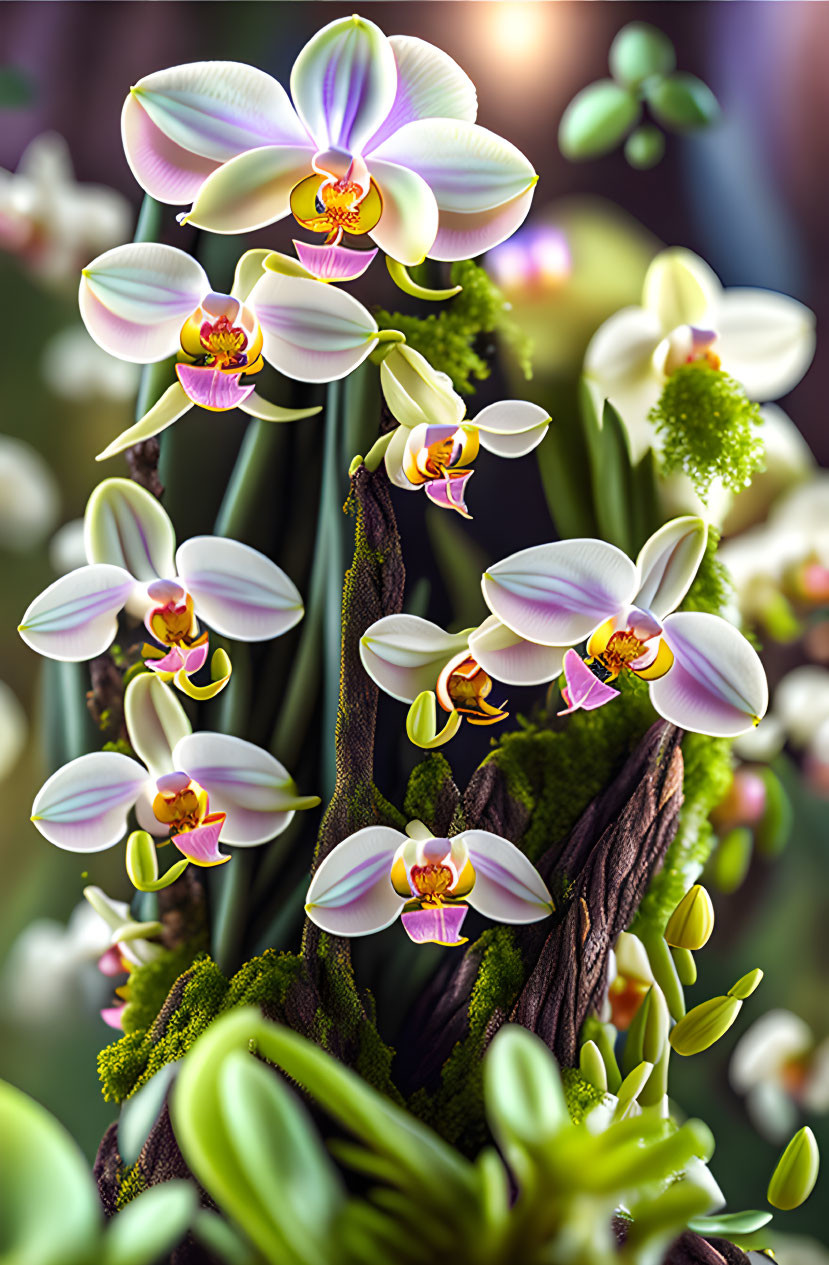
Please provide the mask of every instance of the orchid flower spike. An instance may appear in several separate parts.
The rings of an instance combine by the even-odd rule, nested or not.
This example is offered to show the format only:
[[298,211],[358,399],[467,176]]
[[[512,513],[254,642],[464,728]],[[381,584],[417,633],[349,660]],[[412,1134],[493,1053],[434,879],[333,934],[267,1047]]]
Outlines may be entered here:
[[543,880],[526,856],[507,839],[483,830],[467,830],[450,839],[433,837],[421,821],[412,821],[404,834],[387,826],[370,826],[347,837],[330,852],[316,870],[307,894],[306,912],[313,923],[330,933],[347,937],[366,935],[385,929],[401,915],[404,928],[413,942],[456,946],[467,942],[459,933],[469,906],[496,922],[519,924],[543,920],[553,911],[553,900]]
[[675,612],[695,577],[706,546],[707,528],[702,519],[687,515],[665,524],[644,545],[635,564],[616,547],[600,540],[572,539],[522,550],[495,565],[483,576],[482,589],[490,610],[514,633],[542,645],[564,647],[587,641],[585,656],[570,648],[564,656],[566,711],[597,708],[619,695],[611,684],[626,670],[649,682],[651,702],[661,716],[684,729],[714,736],[737,736],[758,723],[768,706],[768,686],[760,658],[738,629],[721,617],[696,611]]
[[301,226],[324,236],[326,245],[338,245],[344,233],[370,236],[379,248],[403,265],[418,264],[425,256],[453,261],[478,255],[511,235],[528,213],[537,176],[525,156],[506,140],[475,124],[477,101],[474,85],[448,54],[412,36],[387,37],[373,22],[354,15],[334,21],[315,34],[296,59],[290,78],[292,103],[282,86],[263,71],[238,62],[195,62],[155,72],[139,80],[127,98],[122,115],[122,136],[127,159],[139,184],[157,200],[176,205],[194,203],[182,220],[216,233],[242,233],[268,225],[292,213]]
[[171,839],[188,861],[201,866],[219,865],[231,858],[217,849],[220,836],[226,843],[242,847],[257,846],[275,837],[287,827],[295,811],[313,808],[320,802],[318,797],[300,797],[288,771],[271,754],[240,738],[212,732],[193,733],[180,703],[161,679],[144,673],[130,681],[125,694],[125,717],[129,740],[139,759],[108,751],[86,754],[63,766],[44,783],[33,804],[32,820],[43,837],[66,851],[95,853],[116,845],[127,831],[127,815],[134,805],[140,828],[156,838]]
[[585,371],[619,410],[639,452],[652,441],[646,419],[670,374],[682,366],[697,362],[720,368],[741,383],[750,399],[762,402],[774,400],[788,393],[802,377],[814,357],[816,321],[812,312],[794,299],[768,290],[739,288],[724,290],[710,266],[688,249],[672,248],[658,253],[645,275],[642,305],[623,308],[605,321],[592,338],[585,355]]
[[265,360],[287,376],[303,382],[327,382],[344,377],[366,358],[379,341],[404,337],[395,331],[380,331],[366,308],[350,295],[317,281],[311,273],[298,267],[288,276],[279,256],[259,248],[240,257],[230,294],[213,293],[207,275],[196,260],[176,247],[147,242],[118,246],[95,259],[83,270],[79,298],[81,315],[92,338],[107,352],[121,359],[146,365],[176,355],[176,380],[142,418],[113,441],[97,458],[103,460],[166,429],[195,406],[219,412],[237,408],[264,421],[284,422],[318,414],[319,407],[295,410],[281,408],[260,397],[249,378],[261,370]]
[[475,419],[466,420],[466,403],[454,390],[449,376],[434,369],[420,353],[404,343],[394,344],[380,365],[382,388],[387,405],[399,424],[385,450],[385,467],[390,480],[397,486],[413,492],[424,488],[428,498],[439,507],[455,510],[464,517],[470,517],[464,500],[466,486],[473,472],[468,465],[477,455],[480,446],[497,455],[510,458],[523,456],[533,450],[544,438],[551,419],[543,407],[515,399],[487,405]]
[[[369,627],[360,640],[361,663],[374,682],[391,697],[411,705],[407,732],[416,745],[429,748],[442,745],[456,733],[463,717],[472,725],[489,725],[501,721],[508,715],[503,706],[494,706],[488,701],[494,678],[507,685],[532,685],[556,679],[561,670],[563,651],[537,644],[518,636],[492,615],[478,627],[452,635],[426,619],[406,614],[384,616]],[[449,718],[440,733],[434,733],[435,698]]]
[[74,662],[88,660],[106,651],[116,635],[118,614],[123,608],[143,621],[157,647],[145,645],[146,666],[194,698],[212,697],[225,685],[230,673],[230,662],[222,650],[214,655],[214,681],[198,687],[190,679],[208,660],[208,635],[200,629],[200,619],[220,634],[241,641],[264,641],[281,635],[297,624],[304,614],[301,596],[285,572],[261,553],[232,539],[203,536],[187,540],[176,550],[173,524],[157,499],[133,481],[114,477],[101,483],[90,496],[84,519],[85,550],[89,563],[58,579],[29,604],[19,629],[24,642],[48,658]]

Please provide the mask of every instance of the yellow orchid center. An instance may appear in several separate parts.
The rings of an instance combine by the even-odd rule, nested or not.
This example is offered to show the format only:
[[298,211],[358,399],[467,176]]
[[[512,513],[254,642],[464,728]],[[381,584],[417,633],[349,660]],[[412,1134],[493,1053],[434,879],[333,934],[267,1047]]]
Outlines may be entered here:
[[207,321],[203,322],[200,329],[200,342],[206,353],[205,363],[213,367],[227,368],[236,367],[246,362],[246,358],[242,354],[248,345],[248,339],[242,327],[232,325],[228,317],[222,314],[215,322]]
[[151,609],[146,618],[145,625],[152,636],[160,645],[192,647],[207,641],[207,633],[199,636],[192,598],[176,582],[158,581],[148,586],[148,593],[151,599],[160,600],[161,604]]
[[457,711],[473,725],[487,725],[499,722],[509,716],[502,706],[493,706],[486,700],[492,689],[492,680],[468,652],[464,651],[449,662],[439,676],[436,689],[437,699],[447,712]]
[[661,636],[659,626],[652,620],[653,626],[647,626],[651,617],[641,615],[642,627],[635,625],[635,615],[626,626],[619,627],[616,620],[609,620],[593,633],[587,644],[588,655],[585,662],[597,678],[604,684],[616,679],[625,668],[646,680],[655,680],[665,675],[673,664],[674,657],[667,644]]
[[293,189],[290,199],[291,211],[299,224],[310,231],[327,234],[325,245],[333,245],[339,242],[344,232],[354,235],[362,235],[371,231],[379,221],[383,207],[382,197],[374,180],[370,180],[367,187],[345,175],[337,179],[330,176],[315,174],[304,179]]
[[160,823],[171,827],[171,833],[179,833],[196,829],[201,826],[209,811],[208,793],[197,783],[184,774],[176,772],[159,778],[156,784],[158,792],[153,800],[152,809],[155,816]]
[[263,336],[261,328],[252,311],[231,295],[209,294],[186,320],[180,332],[181,359],[200,367],[213,369],[232,375],[257,373],[263,366],[262,352]]

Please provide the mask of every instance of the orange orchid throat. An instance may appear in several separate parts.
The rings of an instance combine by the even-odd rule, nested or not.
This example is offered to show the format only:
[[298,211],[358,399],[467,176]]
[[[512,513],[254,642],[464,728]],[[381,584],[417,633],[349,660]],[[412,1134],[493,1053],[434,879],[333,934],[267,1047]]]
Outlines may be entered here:
[[370,232],[379,222],[383,208],[382,196],[375,182],[366,176],[364,181],[354,180],[350,167],[348,172],[338,179],[330,175],[313,175],[304,179],[293,189],[290,199],[291,210],[298,223],[309,231],[327,234],[325,245],[338,245],[344,233],[359,236]]
[[493,685],[492,680],[468,652],[464,651],[450,661],[439,675],[436,690],[437,699],[446,712],[458,711],[472,725],[491,725],[507,718],[508,713],[503,706],[494,706],[487,701]]
[[213,322],[206,320],[202,323],[200,330],[200,342],[205,351],[205,365],[225,369],[238,368],[247,365],[247,356],[244,352],[248,345],[248,339],[243,328],[232,324],[228,316],[223,315]]

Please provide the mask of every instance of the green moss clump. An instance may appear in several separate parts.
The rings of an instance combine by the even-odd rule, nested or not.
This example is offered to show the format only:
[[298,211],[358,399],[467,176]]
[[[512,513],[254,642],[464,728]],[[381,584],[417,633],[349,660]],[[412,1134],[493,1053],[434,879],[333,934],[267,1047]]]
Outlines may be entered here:
[[380,327],[401,330],[409,344],[437,368],[449,375],[456,390],[464,394],[472,393],[475,389],[470,379],[482,380],[489,376],[489,366],[475,346],[481,335],[497,333],[512,350],[525,377],[531,377],[531,344],[510,315],[510,306],[484,269],[470,260],[454,262],[451,269],[451,283],[463,287],[460,293],[437,312],[421,317],[383,310],[375,314]]
[[709,526],[707,545],[696,576],[682,603],[682,610],[721,614],[729,605],[733,596],[733,582],[727,569],[717,556],[720,534],[715,528]]
[[565,1100],[571,1119],[574,1123],[580,1123],[586,1114],[601,1101],[604,1096],[603,1092],[582,1077],[578,1069],[568,1067],[561,1069],[562,1082]]
[[749,400],[741,384],[727,374],[703,363],[680,366],[669,376],[659,400],[650,411],[649,418],[662,442],[662,466],[665,473],[683,472],[690,477],[699,495],[705,499],[712,481],[718,478],[732,491],[739,491],[750,483],[752,475],[763,466],[764,445],[758,431],[762,423],[759,405]]
[[132,971],[129,978],[129,1003],[123,1014],[123,1025],[125,1033],[142,1032],[151,1026],[159,1012],[174,982],[191,966],[202,950],[202,944],[186,943],[173,950],[166,950],[155,959]]
[[410,1110],[433,1127],[448,1141],[469,1153],[474,1153],[486,1139],[487,1128],[483,1110],[483,1070],[482,1059],[491,1021],[495,1012],[508,1013],[524,982],[524,968],[513,930],[505,925],[483,932],[474,946],[475,953],[483,951],[477,978],[469,1002],[467,1036],[457,1044],[443,1068],[440,1087],[432,1096],[424,1090],[416,1091],[409,1103]]
[[404,800],[404,815],[407,823],[414,819],[422,820],[427,827],[432,828],[436,817],[439,799],[445,788],[454,788],[454,783],[452,769],[444,756],[437,752],[430,752],[415,766],[410,775]]

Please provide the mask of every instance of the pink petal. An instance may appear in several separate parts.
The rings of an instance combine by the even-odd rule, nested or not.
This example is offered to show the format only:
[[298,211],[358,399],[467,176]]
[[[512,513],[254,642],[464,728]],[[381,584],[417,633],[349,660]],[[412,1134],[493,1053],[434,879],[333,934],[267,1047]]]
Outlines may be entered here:
[[167,654],[160,658],[152,658],[145,660],[147,667],[154,672],[171,673],[175,673],[182,669],[185,665],[184,659],[181,652],[178,647],[173,647]]
[[568,706],[557,714],[566,715],[578,709],[591,710],[598,708],[619,695],[619,691],[601,682],[573,649],[569,649],[564,656],[564,671],[567,684],[563,693]]
[[185,149],[166,136],[151,118],[131,92],[126,98],[121,117],[122,138],[126,157],[133,174],[141,187],[162,203],[182,205],[194,200],[203,181],[220,165],[220,161],[200,156]]
[[122,961],[121,954],[117,946],[112,946],[98,959],[97,966],[99,971],[103,974],[110,977],[124,975],[124,966]]
[[468,909],[467,905],[441,905],[426,907],[402,914],[402,923],[411,940],[416,943],[435,943],[449,947],[461,945],[467,942],[467,938],[458,935]]
[[182,387],[190,400],[195,404],[212,411],[224,411],[238,407],[255,390],[255,384],[242,386],[238,375],[228,374],[216,369],[179,363],[176,367],[176,372]]
[[123,1030],[123,1013],[126,1007],[126,1001],[120,1004],[112,1007],[102,1009],[100,1012],[101,1017],[108,1026],[114,1029]]
[[449,474],[442,480],[433,480],[425,485],[426,496],[433,502],[441,508],[454,509],[467,519],[471,517],[467,510],[464,499],[466,484],[474,472],[470,470],[458,475]]
[[437,236],[429,252],[429,258],[441,261],[452,261],[475,257],[493,248],[508,239],[521,225],[529,212],[534,192],[534,186],[503,205],[485,211],[464,213],[440,210]]
[[183,832],[172,836],[173,841],[181,852],[195,864],[201,866],[214,866],[230,860],[230,855],[220,853],[218,846],[219,837],[225,821],[225,814],[212,814],[203,825],[193,830]]
[[340,246],[327,246],[294,240],[293,244],[300,263],[318,279],[332,282],[356,280],[365,272],[378,252],[377,249],[367,250],[353,250]]

